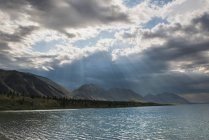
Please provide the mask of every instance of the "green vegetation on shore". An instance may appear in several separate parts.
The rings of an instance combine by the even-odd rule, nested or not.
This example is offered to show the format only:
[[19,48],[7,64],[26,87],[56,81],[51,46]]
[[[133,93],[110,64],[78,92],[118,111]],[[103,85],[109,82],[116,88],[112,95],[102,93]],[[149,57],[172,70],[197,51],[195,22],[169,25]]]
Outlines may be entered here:
[[54,98],[46,97],[31,97],[12,95],[0,95],[0,110],[26,110],[45,109],[62,109],[81,108],[107,108],[126,107],[130,107],[149,106],[157,106],[162,105],[164,104],[150,103],[145,103],[134,101],[105,101],[85,100],[72,99],[64,98],[60,98],[52,97]]

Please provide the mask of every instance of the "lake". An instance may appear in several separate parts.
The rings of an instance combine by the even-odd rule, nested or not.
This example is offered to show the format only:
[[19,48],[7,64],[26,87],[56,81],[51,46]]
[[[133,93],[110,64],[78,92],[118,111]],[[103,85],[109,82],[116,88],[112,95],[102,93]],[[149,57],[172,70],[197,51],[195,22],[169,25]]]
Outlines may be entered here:
[[147,107],[125,108],[99,109],[88,109],[66,110],[33,111],[0,112],[0,140],[8,139],[15,140],[29,140],[33,139],[40,140],[44,139],[71,140],[75,139],[79,140],[90,139],[108,140],[112,139],[118,140],[123,139],[138,140],[142,139],[161,140],[159,139],[172,140],[186,139],[189,140],[205,140],[209,138],[209,105],[205,104],[201,104],[197,105],[185,105],[169,106]]

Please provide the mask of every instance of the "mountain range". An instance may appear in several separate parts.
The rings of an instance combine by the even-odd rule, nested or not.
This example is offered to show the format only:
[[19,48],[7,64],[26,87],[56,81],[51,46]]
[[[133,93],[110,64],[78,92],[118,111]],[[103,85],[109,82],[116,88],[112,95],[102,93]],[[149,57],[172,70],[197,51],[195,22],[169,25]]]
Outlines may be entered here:
[[87,84],[83,85],[76,89],[72,91],[70,91],[58,84],[47,78],[29,73],[17,72],[19,71],[11,70],[0,70],[0,94],[11,93],[11,92],[17,94],[27,96],[40,96],[55,97],[60,98],[64,97],[76,99],[92,100],[115,101],[135,101],[146,102],[169,103],[190,103],[185,99],[175,94],[170,93],[166,93],[155,95],[150,95],[144,96],[144,97],[137,93],[136,93],[130,89],[122,88],[114,88],[107,90],[93,84]]
[[149,102],[164,103],[173,103],[186,104],[190,102],[185,99],[186,98],[181,97],[178,95],[171,93],[166,93],[168,92],[164,93],[163,93],[155,95],[150,94],[145,96],[144,95],[144,100],[145,100]]
[[143,97],[129,89],[118,88],[114,88],[107,90],[104,89],[96,85],[92,84],[85,84],[80,87],[72,92],[71,95],[75,98],[83,99],[94,100],[100,100],[117,101],[129,101],[133,100],[138,101],[143,101]]

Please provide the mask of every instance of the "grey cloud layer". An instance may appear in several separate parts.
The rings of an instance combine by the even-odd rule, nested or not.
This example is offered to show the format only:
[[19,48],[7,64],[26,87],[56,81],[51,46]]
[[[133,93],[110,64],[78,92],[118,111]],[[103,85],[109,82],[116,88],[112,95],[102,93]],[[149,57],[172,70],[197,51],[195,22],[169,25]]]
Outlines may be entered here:
[[176,37],[175,34],[177,32],[185,33],[187,35],[192,37],[194,34],[198,34],[199,33],[203,35],[207,35],[208,37],[209,29],[209,13],[205,13],[198,17],[196,17],[194,18],[189,25],[181,25],[181,23],[176,23],[172,25],[168,26],[166,26],[163,24],[159,25],[154,31],[150,31],[144,32],[143,37],[143,38],[147,39],[148,38],[163,38],[168,39],[174,36],[175,37]]
[[[41,3],[34,0],[29,0],[30,4],[36,9],[37,9],[35,15],[35,21],[37,21],[46,27],[61,31],[62,32],[66,33],[64,28],[75,28],[91,26],[96,26],[100,24],[104,25],[105,24],[109,24],[113,22],[129,22],[128,15],[125,13],[121,11],[120,7],[112,5],[111,6],[111,1],[104,1],[90,0],[86,1],[80,0],[69,0],[61,1],[67,6],[56,6],[60,4],[59,3],[59,2],[53,0],[49,0],[45,2],[41,2]],[[69,36],[73,38],[73,35]]]
[[43,26],[54,29],[59,31],[64,32],[66,28],[72,28],[81,27],[94,26],[100,24],[104,25],[109,24],[113,22],[130,22],[127,14],[123,11],[122,11],[120,6],[116,5],[110,0],[105,1],[91,0],[86,1],[80,0],[62,0],[58,1],[54,0],[45,0],[41,1],[37,0],[21,0],[17,2],[13,0],[0,0],[0,8],[7,11],[12,16],[16,14],[17,15],[20,13],[25,13],[31,16],[30,19],[31,20],[38,23]]
[[38,27],[32,26],[19,26],[18,29],[16,29],[15,33],[11,34],[10,34],[3,32],[0,31],[0,40],[7,43],[12,42],[19,42],[27,35],[28,35]]
[[[209,40],[208,42],[209,34],[209,23],[208,25],[209,14],[205,13],[199,17],[195,17],[189,25],[185,25],[177,24],[168,28],[168,26],[164,25],[159,26],[157,29],[152,32],[145,32],[143,36],[143,38],[147,39],[152,38],[161,38],[166,39],[166,43],[162,46],[159,48],[151,48],[144,52],[149,52],[148,56],[154,57],[152,59],[158,62],[164,62],[162,63],[173,61],[175,62],[188,61],[191,63],[187,65],[184,64],[184,69],[194,68],[202,65],[207,67],[208,69],[209,61],[209,57],[208,53],[209,49]],[[180,35],[174,33],[179,31]]]

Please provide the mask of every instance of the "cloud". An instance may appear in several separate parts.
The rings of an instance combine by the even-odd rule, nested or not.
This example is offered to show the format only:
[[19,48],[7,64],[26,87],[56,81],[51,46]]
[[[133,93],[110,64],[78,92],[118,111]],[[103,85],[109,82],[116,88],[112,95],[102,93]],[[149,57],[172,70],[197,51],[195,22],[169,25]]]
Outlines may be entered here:
[[[206,0],[197,1],[195,0],[176,0],[172,2],[165,5],[163,9],[162,8],[161,16],[165,18],[170,22],[180,23],[185,24],[190,22],[190,20],[197,16],[201,15],[203,12],[207,12],[209,7],[209,2]],[[186,21],[185,19],[186,16]]]
[[[31,0],[21,0],[17,2],[13,0],[0,0],[0,25],[1,23],[0,36],[1,48],[7,49],[8,54],[4,54],[5,58],[9,57],[8,62],[4,61],[5,62],[1,61],[3,67],[11,63],[15,65],[10,67],[19,67],[28,65],[30,67],[41,68],[40,64],[44,65],[44,63],[40,63],[42,58],[42,54],[34,49],[36,45],[40,42],[48,42],[52,41],[56,42],[61,42],[59,46],[66,45],[66,49],[73,41],[85,39],[96,36],[103,28],[108,28],[114,25],[111,24],[126,24],[131,22],[129,16],[126,12],[127,8],[123,5],[121,1],[115,0],[102,1],[92,0],[85,1],[79,0],[61,0],[58,2],[55,0],[47,0],[43,1]],[[54,59],[49,57],[50,61],[54,61],[54,63],[58,64],[64,64],[64,61],[71,62],[69,59],[72,60],[71,56],[65,55],[67,60],[61,60],[65,58],[60,55]],[[78,56],[82,54],[86,55],[93,49],[89,48],[89,51],[85,51],[87,54],[82,53],[83,50],[79,49],[78,54],[72,56]],[[54,55],[58,55],[51,51],[53,51],[57,48],[54,44],[54,49],[45,53],[49,56]],[[34,60],[31,64],[31,58],[35,58],[38,59],[37,64]],[[72,48],[72,50],[76,50],[76,48]],[[49,63],[47,59],[47,66]],[[45,60],[41,61],[45,63]],[[52,62],[50,65],[53,66]],[[66,52],[67,50],[62,51]]]
[[200,30],[204,32],[205,30],[208,34],[209,30],[209,24],[208,26],[209,20],[209,14],[208,13],[204,13],[201,17],[196,17],[198,18],[193,19],[193,24],[195,24],[201,28],[203,30]]
[[1,9],[6,10],[12,16],[17,11],[16,15],[19,16],[23,13],[29,16],[29,20],[36,22],[41,26],[52,29],[57,30],[61,32],[66,32],[66,28],[75,28],[101,25],[110,24],[115,22],[118,23],[122,22],[126,23],[130,22],[129,17],[126,13],[125,8],[122,4],[115,0],[113,1],[107,0],[109,1],[104,1],[90,0],[86,1],[80,0],[60,0],[59,2],[55,0],[47,0],[43,1],[31,0],[22,0],[18,1],[18,3],[12,0],[6,0],[8,1],[1,0]]
[[1,41],[8,42],[17,42],[21,41],[24,37],[28,35],[37,28],[34,26],[29,26],[23,27],[25,26],[19,26],[13,34],[9,34],[4,32],[0,32],[0,37]]

